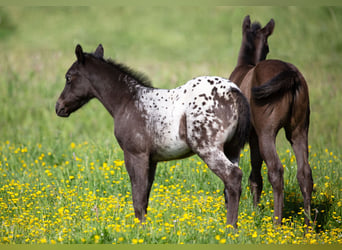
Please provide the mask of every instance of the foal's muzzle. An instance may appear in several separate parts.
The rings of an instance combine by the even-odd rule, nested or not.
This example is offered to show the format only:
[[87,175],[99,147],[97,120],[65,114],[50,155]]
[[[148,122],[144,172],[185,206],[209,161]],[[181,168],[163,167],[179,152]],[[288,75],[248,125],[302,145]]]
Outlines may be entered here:
[[61,117],[67,117],[71,114],[67,112],[63,104],[60,104],[58,100],[56,103],[55,110],[57,115]]

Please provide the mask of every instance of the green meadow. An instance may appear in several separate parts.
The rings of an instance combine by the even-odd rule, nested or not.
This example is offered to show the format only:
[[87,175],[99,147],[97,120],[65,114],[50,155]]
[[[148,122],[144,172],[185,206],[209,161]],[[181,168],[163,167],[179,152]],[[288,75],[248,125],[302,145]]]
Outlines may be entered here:
[[[227,244],[231,243],[262,244],[331,244],[342,243],[342,160],[341,156],[342,138],[341,107],[342,83],[342,32],[342,8],[334,7],[194,7],[140,7],[0,7],[0,243],[11,244],[17,243],[38,244],[86,243],[131,244],[168,243],[178,244],[201,243]],[[113,119],[96,99],[66,119],[55,115],[55,103],[65,84],[65,73],[75,60],[74,48],[80,43],[86,52],[94,51],[99,43],[103,44],[105,57],[124,63],[149,77],[155,87],[174,88],[197,76],[208,75],[229,76],[236,64],[241,41],[241,22],[247,14],[264,25],[273,17],[276,23],[274,32],[269,39],[270,52],[268,58],[281,59],[297,66],[305,77],[309,86],[311,114],[309,138],[309,158],[315,184],[311,212],[312,227],[304,227],[304,214],[301,194],[296,178],[296,159],[282,130],[277,137],[278,153],[284,167],[285,179],[285,202],[283,223],[280,227],[273,224],[273,198],[272,189],[267,179],[267,167],[263,165],[264,189],[259,207],[253,207],[248,181],[250,162],[248,144],[241,153],[240,167],[243,171],[243,189],[240,202],[238,229],[225,226],[225,210],[222,183],[197,156],[181,160],[159,163],[151,194],[146,222],[142,226],[134,217],[130,184],[123,159],[123,154],[116,141],[113,132]]]

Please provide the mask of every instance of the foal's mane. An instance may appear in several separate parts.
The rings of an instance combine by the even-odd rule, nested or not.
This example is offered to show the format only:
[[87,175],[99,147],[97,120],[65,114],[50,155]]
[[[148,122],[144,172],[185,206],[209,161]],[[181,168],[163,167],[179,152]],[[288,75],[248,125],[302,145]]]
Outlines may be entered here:
[[253,22],[251,26],[252,31],[254,32],[259,29],[261,29],[261,24],[258,22]]
[[98,57],[93,54],[88,54],[90,55],[98,59],[99,59],[108,64],[127,75],[135,80],[141,85],[147,87],[153,87],[151,82],[149,78],[143,73],[134,70],[126,65],[122,63],[119,63],[114,60],[110,59],[106,59]]
[[140,84],[146,87],[152,87],[152,84],[150,80],[144,73],[134,70],[128,66],[122,63],[118,63],[115,61],[111,59],[107,59],[106,62],[119,70],[123,72],[134,79]]

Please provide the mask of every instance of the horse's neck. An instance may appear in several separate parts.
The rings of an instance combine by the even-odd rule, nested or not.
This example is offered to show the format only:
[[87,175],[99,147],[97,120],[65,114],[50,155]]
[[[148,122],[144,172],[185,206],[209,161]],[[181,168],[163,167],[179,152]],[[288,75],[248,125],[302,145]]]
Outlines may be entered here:
[[255,66],[256,64],[255,55],[251,53],[250,52],[250,56],[248,53],[243,53],[245,52],[241,53],[240,51],[238,59],[237,66],[247,65],[251,65]]
[[247,45],[248,43],[244,41],[243,41],[240,48],[238,59],[237,66],[246,65],[254,65],[254,67],[257,63],[257,52],[253,45],[249,46]]
[[229,78],[229,80],[240,86],[241,83],[244,77],[248,72],[248,71],[256,65],[256,58],[255,60],[256,55],[255,51],[242,42],[239,53],[238,58],[237,64],[234,70],[231,74]]
[[120,74],[108,74],[107,77],[100,77],[102,79],[94,82],[95,96],[104,106],[108,111],[114,118],[121,108],[128,104],[129,102],[133,100],[134,91],[134,87],[132,83],[133,82],[129,77],[125,77]]

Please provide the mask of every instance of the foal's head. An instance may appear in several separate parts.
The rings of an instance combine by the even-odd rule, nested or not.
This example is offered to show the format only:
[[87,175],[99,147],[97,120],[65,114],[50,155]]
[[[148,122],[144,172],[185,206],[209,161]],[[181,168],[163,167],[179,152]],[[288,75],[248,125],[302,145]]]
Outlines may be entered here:
[[265,27],[261,28],[260,24],[256,22],[251,25],[250,16],[245,16],[242,27],[242,43],[239,55],[239,64],[247,64],[256,65],[260,61],[265,60],[269,50],[267,38],[272,34],[275,24],[272,18]]
[[64,117],[68,117],[71,113],[75,111],[81,107],[94,97],[92,86],[90,80],[90,76],[87,69],[93,65],[92,61],[93,61],[97,58],[103,58],[103,48],[100,44],[92,55],[84,53],[81,46],[77,44],[75,52],[77,59],[70,68],[65,75],[66,81],[65,87],[57,101],[55,109],[58,116]]

